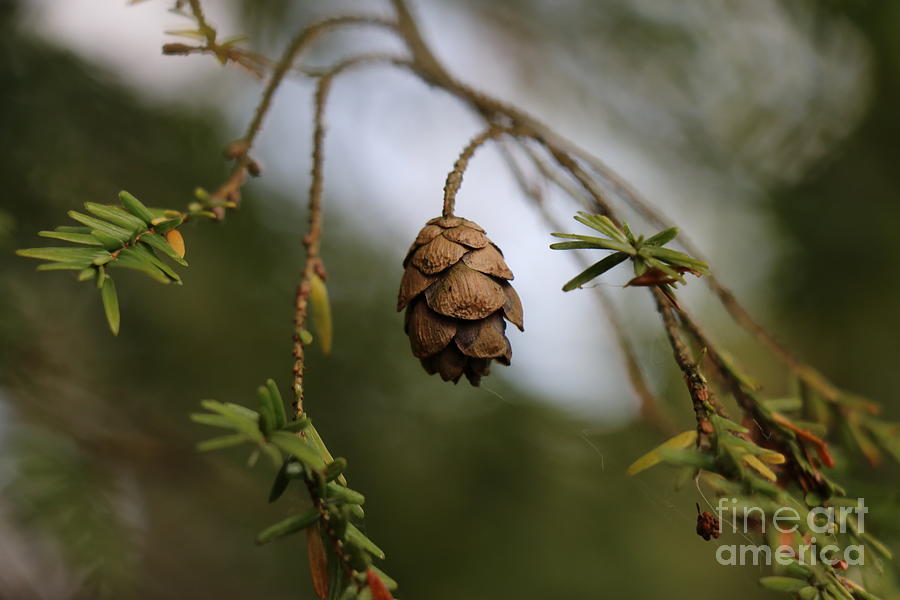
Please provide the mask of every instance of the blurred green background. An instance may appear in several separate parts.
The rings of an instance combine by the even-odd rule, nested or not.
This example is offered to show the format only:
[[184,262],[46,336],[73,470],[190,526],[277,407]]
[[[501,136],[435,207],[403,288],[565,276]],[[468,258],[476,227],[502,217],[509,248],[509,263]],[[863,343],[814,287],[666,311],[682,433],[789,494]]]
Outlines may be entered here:
[[[123,187],[153,206],[182,206],[196,185],[214,186],[227,172],[220,150],[238,129],[210,107],[151,100],[122,84],[112,74],[25,28],[17,1],[0,0],[0,171],[5,188],[0,215],[0,598],[311,598],[302,537],[256,548],[254,533],[300,506],[300,497],[265,503],[272,471],[264,462],[250,469],[241,450],[199,456],[192,446],[210,433],[186,419],[202,397],[252,405],[255,387],[272,376],[285,388],[290,370],[291,297],[300,267],[304,188],[288,194],[261,181],[247,186],[244,207],[221,225],[195,225],[185,231],[190,262],[183,287],[164,287],[127,272],[119,280],[124,325],[118,339],[108,334],[95,292],[64,274],[35,272],[33,262],[13,256],[14,249],[36,245],[35,232],[63,223],[65,212],[86,201],[111,202]],[[674,490],[674,472],[661,468],[628,480],[623,469],[660,437],[643,424],[574,414],[513,380],[493,377],[488,390],[448,385],[425,375],[410,354],[394,304],[400,270],[395,255],[336,211],[330,213],[325,246],[336,325],[334,355],[310,352],[307,391],[309,409],[333,453],[349,458],[352,485],[367,494],[367,531],[388,553],[385,570],[401,583],[400,598],[671,598],[768,598],[755,584],[761,569],[718,567],[712,546],[694,535],[696,489]],[[773,268],[758,277],[754,301],[781,338],[844,387],[879,400],[889,417],[900,418],[894,380],[900,352],[900,234],[900,168],[900,2],[771,3],[785,19],[811,20],[811,37],[837,22],[861,41],[871,88],[840,92],[859,95],[858,119],[836,111],[824,131],[839,136],[785,174],[754,173],[755,156],[704,133],[703,123],[681,122],[688,138],[654,145],[656,153],[688,151],[698,169],[728,171],[734,190],[751,188],[775,249],[763,253]],[[571,1],[558,11],[552,2],[512,1],[461,4],[473,17],[530,46],[535,21],[547,43],[584,48],[557,60],[553,78],[603,83],[605,69],[631,75],[636,90],[653,89],[653,68],[679,69],[679,49],[690,44],[677,20],[659,20],[649,3]],[[888,464],[873,472],[858,466],[839,476],[869,498],[875,530],[889,541],[900,541],[898,471]],[[247,2],[238,17],[268,41],[280,40],[310,18],[285,2]],[[690,408],[668,360],[656,360],[645,369],[675,419],[689,427]],[[775,363],[722,322],[719,336],[772,387],[789,385]],[[787,115],[763,113],[744,125],[746,137]],[[651,343],[658,335],[654,314],[643,313],[639,339]],[[715,3],[691,2],[683,17],[702,23]],[[619,49],[592,67],[591,42]],[[827,104],[838,91],[825,84],[816,98]],[[729,212],[730,191],[724,187],[716,210]],[[722,254],[742,230],[720,235]],[[809,105],[795,119],[826,118]],[[743,272],[736,268],[726,278],[740,284]],[[646,110],[678,112],[663,102]],[[737,265],[754,263],[753,255],[738,257]],[[556,289],[569,273],[546,284]]]

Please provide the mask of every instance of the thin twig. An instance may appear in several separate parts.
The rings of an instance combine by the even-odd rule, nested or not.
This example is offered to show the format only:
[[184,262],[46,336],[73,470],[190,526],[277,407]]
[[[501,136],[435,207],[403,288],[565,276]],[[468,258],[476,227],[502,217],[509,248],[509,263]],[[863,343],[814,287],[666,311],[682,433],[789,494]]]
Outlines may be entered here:
[[265,68],[269,66],[270,62],[266,57],[250,52],[243,48],[229,46],[227,47],[216,44],[208,44],[197,46],[193,46],[181,43],[167,43],[162,46],[162,54],[172,56],[186,56],[196,54],[212,54],[225,63],[231,62],[239,66],[258,79],[263,79],[265,74]]
[[[337,64],[322,74],[318,79],[314,95],[314,121],[311,178],[309,193],[309,222],[307,234],[303,237],[306,259],[300,282],[296,288],[293,345],[292,389],[294,393],[294,411],[296,418],[304,417],[304,391],[305,353],[301,333],[305,328],[308,315],[308,306],[313,278],[318,277],[325,281],[326,273],[320,255],[323,221],[325,114],[328,97],[335,77],[353,67],[364,64],[381,63],[402,63],[404,59],[388,55],[371,54],[352,57]],[[319,511],[323,530],[330,540],[334,555],[338,558],[341,568],[351,580],[354,570],[351,559],[343,545],[342,536],[332,524],[327,499],[322,497],[316,485],[307,480],[307,487],[313,503]]]
[[723,410],[716,400],[713,392],[700,372],[697,364],[692,358],[681,336],[671,303],[663,292],[654,285],[651,290],[663,323],[676,362],[682,373],[692,400],[699,434],[704,435],[709,435],[715,432],[709,417],[714,411],[723,415]]
[[701,347],[706,349],[707,357],[721,379],[729,389],[743,410],[753,414],[756,408],[756,401],[752,394],[753,390],[747,381],[724,356],[687,310],[681,307],[678,312],[680,321],[685,330],[697,343]]
[[337,27],[349,25],[374,25],[392,28],[394,23],[377,17],[348,15],[329,18],[318,22],[304,29],[294,37],[280,60],[276,64],[267,86],[264,90],[260,101],[242,139],[251,147],[261,127],[263,119],[268,112],[273,98],[284,77],[291,68],[301,53],[323,34]]
[[[374,16],[347,15],[328,18],[306,27],[294,36],[280,58],[274,65],[272,73],[243,136],[229,145],[226,154],[235,161],[230,174],[224,183],[210,195],[210,200],[217,203],[212,209],[218,220],[224,219],[226,206],[238,206],[240,201],[240,189],[246,181],[247,174],[258,174],[259,168],[249,154],[260,131],[265,117],[271,109],[272,101],[286,74],[291,70],[301,54],[316,40],[322,35],[336,28],[351,25],[373,25],[393,30],[396,26],[393,21]],[[207,48],[214,51],[217,46],[215,38],[215,30],[206,20],[200,0],[190,0],[190,5],[195,18],[207,37]]]
[[584,208],[590,210],[594,210],[593,201],[569,179],[565,177],[556,169],[543,160],[524,140],[520,142],[519,146],[528,157],[533,164],[544,179],[553,183],[568,196],[574,199]]
[[[710,288],[735,321],[739,325],[770,350],[772,354],[786,366],[799,378],[816,390],[827,400],[834,402],[839,400],[842,395],[842,391],[816,370],[799,359],[758,322],[738,300],[732,291],[714,274],[710,273],[706,278]],[[674,226],[674,221],[644,198],[639,192],[617,173],[597,157],[577,147],[573,147],[572,151],[608,182],[629,205],[651,223],[661,228],[669,228]],[[689,254],[710,265],[709,261],[691,238],[680,231],[677,241]]]
[[192,12],[197,22],[200,29],[206,37],[208,44],[215,44],[216,30],[210,25],[206,19],[200,0],[189,0],[189,4]]
[[[797,426],[789,420],[776,412],[769,411],[764,408],[754,393],[755,389],[747,380],[712,343],[689,313],[682,308],[678,311],[680,321],[686,332],[694,338],[700,346],[706,349],[708,358],[719,376],[736,400],[743,411],[750,416],[771,441],[783,440],[786,436],[781,435],[778,429],[787,430],[813,446],[825,466],[833,467],[835,463],[826,442],[807,430]],[[789,445],[781,444],[786,454],[790,455],[798,471],[798,477],[805,478],[804,470],[799,467],[800,462]],[[771,439],[774,433],[778,439]]]
[[294,363],[292,371],[295,414],[298,418],[303,415],[305,355],[301,334],[305,327],[308,314],[308,302],[311,292],[311,284],[313,276],[317,276],[324,281],[327,277],[325,269],[319,255],[321,243],[323,218],[322,200],[324,179],[324,151],[325,123],[324,114],[329,93],[335,77],[353,67],[365,64],[382,63],[396,64],[402,63],[404,59],[389,55],[372,54],[352,57],[345,60],[332,67],[318,79],[314,96],[314,127],[312,145],[312,163],[308,205],[309,219],[308,231],[303,239],[306,261],[295,295],[295,309],[293,343],[293,353]]
[[[673,424],[664,412],[656,396],[650,388],[644,376],[624,324],[618,315],[618,311],[607,293],[600,287],[595,287],[593,291],[612,329],[624,363],[629,382],[637,398],[641,416],[648,423],[666,436],[674,432]],[[561,223],[547,208],[540,188],[529,183],[526,175],[516,160],[511,150],[506,143],[500,143],[499,147],[515,180],[524,195],[531,198],[540,215],[551,229],[561,230]],[[575,254],[583,269],[589,267],[591,263],[582,253]],[[542,170],[541,174],[546,181],[548,175]],[[525,148],[525,144],[520,143],[519,147]],[[572,198],[577,200],[578,196],[573,194]],[[535,156],[529,155],[530,159],[535,160]]]
[[594,208],[597,212],[606,216],[615,223],[621,226],[621,221],[616,212],[607,199],[604,193],[594,180],[583,168],[580,164],[567,153],[552,145],[544,143],[545,146],[557,162],[578,181],[593,200]]
[[496,139],[504,134],[517,135],[521,133],[513,129],[504,127],[494,124],[490,124],[487,129],[474,137],[461,152],[454,164],[453,168],[448,175],[444,186],[443,217],[453,216],[456,195],[462,182],[464,172],[476,150],[490,140]]

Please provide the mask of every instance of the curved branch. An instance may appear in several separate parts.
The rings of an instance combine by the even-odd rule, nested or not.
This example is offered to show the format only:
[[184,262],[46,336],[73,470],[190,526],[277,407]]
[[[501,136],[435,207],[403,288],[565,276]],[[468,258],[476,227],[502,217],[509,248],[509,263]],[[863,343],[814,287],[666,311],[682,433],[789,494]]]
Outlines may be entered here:
[[[439,86],[472,106],[490,122],[508,118],[517,127],[531,131],[531,137],[546,147],[558,162],[578,180],[593,199],[599,210],[616,222],[615,213],[597,183],[580,165],[581,160],[608,181],[626,202],[651,222],[663,228],[673,227],[672,221],[647,201],[623,178],[599,159],[573,142],[557,134],[542,122],[521,110],[472,88],[454,78],[435,57],[424,41],[410,13],[405,0],[391,0],[398,14],[397,28],[413,57],[413,71],[428,83]],[[715,275],[708,275],[708,284],[716,296],[739,326],[748,331],[796,376],[828,400],[834,403],[847,395],[816,370],[799,359],[753,318],[747,310]],[[678,239],[689,253],[706,262],[698,248],[681,234]]]
[[[249,154],[261,129],[264,119],[270,110],[274,96],[286,76],[300,56],[315,41],[324,34],[337,28],[350,25],[373,25],[394,30],[397,25],[392,21],[372,16],[348,15],[328,18],[310,25],[299,32],[291,41],[279,60],[274,65],[272,73],[243,136],[230,144],[226,150],[226,156],[235,160],[229,178],[209,197],[214,205],[212,209],[218,220],[224,219],[226,203],[236,207],[240,201],[240,189],[245,182],[247,174],[259,175],[259,167]],[[206,21],[202,11],[200,0],[191,0],[191,8],[202,29],[207,32],[207,45],[200,48],[188,48],[188,52],[193,51],[216,51],[215,32]]]
[[[612,329],[623,360],[629,382],[638,401],[641,417],[648,423],[662,433],[670,436],[675,432],[671,421],[662,408],[660,403],[645,379],[627,331],[610,297],[600,286],[592,289]],[[562,230],[561,223],[546,207],[541,191],[537,186],[529,184],[527,177],[516,160],[507,144],[501,142],[500,149],[522,193],[531,198],[543,219],[551,229]],[[566,189],[568,195],[578,202],[587,202],[585,198],[580,198],[580,191],[573,189]],[[583,254],[577,252],[576,256],[583,269],[588,268],[591,264]],[[552,180],[559,185],[558,179],[550,179],[556,175],[539,168],[540,175],[546,180]],[[539,160],[523,142],[518,145],[527,153],[530,160]]]
[[522,133],[514,129],[500,126],[496,124],[489,124],[488,128],[473,138],[462,151],[455,162],[453,168],[448,175],[445,184],[442,216],[447,217],[453,216],[456,195],[462,182],[464,172],[476,150],[490,140],[494,140],[505,134],[514,136]]

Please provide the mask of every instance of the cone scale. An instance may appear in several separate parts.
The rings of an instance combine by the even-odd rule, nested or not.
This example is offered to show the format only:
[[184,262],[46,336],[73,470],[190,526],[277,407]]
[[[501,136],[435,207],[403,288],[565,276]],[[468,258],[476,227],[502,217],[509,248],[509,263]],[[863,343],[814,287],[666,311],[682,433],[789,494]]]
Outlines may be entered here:
[[492,243],[480,226],[463,218],[451,216],[432,219],[422,228],[403,261],[405,270],[400,287],[397,310],[406,309],[405,330],[409,338],[412,351],[429,374],[438,373],[443,380],[457,382],[464,374],[472,385],[479,385],[481,377],[488,375],[492,360],[509,366],[512,354],[510,343],[505,334],[507,320],[524,331],[521,301],[509,282],[513,276],[499,248]]

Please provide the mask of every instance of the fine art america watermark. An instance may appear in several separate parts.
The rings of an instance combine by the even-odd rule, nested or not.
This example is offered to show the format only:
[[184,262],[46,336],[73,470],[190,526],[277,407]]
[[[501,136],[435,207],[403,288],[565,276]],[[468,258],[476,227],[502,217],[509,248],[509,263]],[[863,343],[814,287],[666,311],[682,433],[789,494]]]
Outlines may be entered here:
[[[774,511],[769,520],[762,507],[741,505],[739,509],[737,498],[721,497],[715,508],[719,535],[729,526],[734,533],[746,535],[752,533],[770,533],[766,527],[771,527],[786,540],[797,539],[794,535],[803,523],[807,532],[796,547],[784,543],[775,547],[765,544],[721,544],[716,551],[716,561],[722,565],[787,565],[798,562],[807,565],[843,563],[844,567],[865,564],[865,546],[861,544],[840,546],[835,543],[837,534],[852,532],[857,539],[865,530],[865,517],[868,511],[863,498],[858,498],[855,506],[821,506],[810,509],[804,517],[793,507],[784,506]],[[855,519],[855,525],[851,528],[848,524],[849,519]]]

